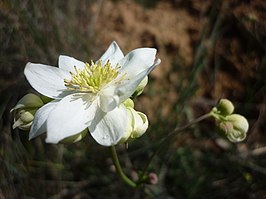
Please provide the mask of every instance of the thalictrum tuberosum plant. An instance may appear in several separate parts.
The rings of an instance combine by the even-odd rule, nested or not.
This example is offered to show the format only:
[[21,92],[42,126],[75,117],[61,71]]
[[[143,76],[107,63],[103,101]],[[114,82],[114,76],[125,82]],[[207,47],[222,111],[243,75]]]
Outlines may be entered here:
[[148,75],[161,61],[155,57],[157,50],[153,48],[139,48],[130,52],[125,56],[116,42],[112,42],[104,54],[95,62],[85,63],[69,56],[59,55],[58,67],[33,63],[27,63],[24,72],[27,79],[33,88],[42,95],[38,96],[33,94],[28,94],[23,97],[11,111],[14,115],[14,123],[13,128],[19,128],[22,130],[29,130],[29,138],[30,140],[46,132],[46,142],[55,144],[60,143],[73,143],[79,141],[89,133],[94,140],[99,144],[106,147],[110,147],[113,161],[119,176],[129,185],[133,187],[137,187],[144,183],[156,183],[156,175],[152,173],[147,172],[149,164],[160,148],[160,145],[179,132],[204,119],[211,117],[215,119],[220,132],[232,142],[238,142],[245,139],[248,128],[248,122],[244,117],[238,114],[233,114],[234,108],[233,104],[227,99],[221,99],[217,105],[208,113],[198,118],[184,126],[175,129],[159,142],[158,148],[151,157],[146,166],[135,181],[126,176],[121,167],[116,151],[115,146],[138,138],[145,133],[148,127],[148,119],[145,114],[134,109],[134,103],[132,99],[140,95],[148,81]]

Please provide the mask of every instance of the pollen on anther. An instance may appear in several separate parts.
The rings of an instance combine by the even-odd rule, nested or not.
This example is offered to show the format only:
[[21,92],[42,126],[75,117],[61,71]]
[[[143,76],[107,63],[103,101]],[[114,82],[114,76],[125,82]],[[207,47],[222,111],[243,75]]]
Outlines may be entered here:
[[112,67],[110,61],[108,60],[106,64],[102,65],[102,61],[97,61],[99,62],[95,63],[91,60],[91,64],[87,63],[85,63],[85,67],[81,70],[77,69],[78,68],[74,66],[74,72],[70,72],[71,78],[70,80],[65,79],[64,82],[66,87],[70,90],[75,90],[85,92],[91,92],[95,93],[97,92],[104,86],[110,82],[118,76],[118,74],[119,66]]

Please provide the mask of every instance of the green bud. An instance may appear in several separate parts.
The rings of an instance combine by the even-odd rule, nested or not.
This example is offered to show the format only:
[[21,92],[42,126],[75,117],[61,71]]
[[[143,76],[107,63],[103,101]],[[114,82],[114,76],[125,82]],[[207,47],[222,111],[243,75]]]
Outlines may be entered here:
[[148,127],[148,121],[147,116],[143,113],[136,111],[133,109],[132,110],[132,114],[134,115],[133,117],[134,123],[134,127],[130,137],[134,139],[139,137],[143,135],[146,131]]
[[18,128],[22,130],[29,130],[32,124],[33,119],[35,114],[39,107],[40,108],[44,104],[40,97],[36,96],[38,95],[32,94],[31,93],[26,95],[19,100],[17,104],[10,112],[14,114],[14,120],[13,129]]
[[30,110],[26,111],[22,109],[22,111],[21,109],[18,113],[20,117],[21,121],[25,122],[23,123],[28,123],[33,121],[36,110]]
[[221,99],[216,107],[218,113],[224,116],[232,114],[234,110],[234,106],[230,100],[226,99]]
[[23,107],[32,108],[38,108],[42,106],[44,104],[40,97],[34,94],[30,93],[26,95],[21,98],[18,102],[16,106],[12,109],[11,108],[11,112],[16,109],[25,108]]
[[122,103],[124,104],[126,108],[134,108],[134,103],[132,99],[129,98]]
[[132,96],[135,97],[139,96],[143,91],[148,82],[148,76],[146,76],[140,83],[137,88],[135,92],[134,92]]
[[123,143],[129,141],[130,139],[134,139],[139,137],[143,135],[146,131],[148,127],[148,120],[146,115],[140,112],[136,111],[132,108],[130,107],[126,107],[128,112],[128,122],[126,130],[121,140],[120,139],[120,143]]
[[51,102],[53,99],[43,95],[40,96],[40,97],[44,104]]
[[226,137],[232,142],[239,142],[243,141],[246,137],[249,126],[248,122],[244,116],[237,114],[233,114],[225,117],[225,121],[218,123],[218,127],[220,128],[221,132],[223,132]]

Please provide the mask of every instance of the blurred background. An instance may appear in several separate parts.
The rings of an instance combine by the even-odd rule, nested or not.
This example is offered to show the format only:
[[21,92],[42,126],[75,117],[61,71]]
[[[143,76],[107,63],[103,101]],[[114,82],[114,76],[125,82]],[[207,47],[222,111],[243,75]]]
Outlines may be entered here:
[[[0,0],[0,164],[0,199],[12,198],[48,198],[52,199],[65,198],[83,199],[88,198],[158,198],[162,199],[183,198],[255,198],[266,199],[266,12],[266,1],[262,0],[128,0],[79,0],[75,1],[53,0]],[[58,56],[62,54],[71,56],[84,61],[97,60],[114,39],[125,53],[139,47],[154,47],[158,49],[158,57],[163,61],[150,75],[149,82],[142,95],[135,100],[136,109],[147,114],[150,122],[149,129],[144,136],[129,144],[128,150],[122,145],[117,147],[122,166],[127,174],[134,177],[137,171],[143,169],[148,159],[155,150],[157,143],[177,126],[181,126],[211,110],[220,98],[228,98],[235,104],[236,112],[245,116],[250,124],[247,140],[238,144],[232,144],[218,135],[213,120],[206,120],[179,134],[160,150],[151,163],[149,171],[157,174],[159,179],[157,185],[146,185],[134,190],[123,183],[114,171],[109,149],[99,145],[89,136],[77,143],[70,145],[51,145],[45,143],[45,135],[28,142],[28,133],[11,128],[13,120],[9,111],[25,93],[34,92],[24,77],[23,71],[27,61],[57,66]]]

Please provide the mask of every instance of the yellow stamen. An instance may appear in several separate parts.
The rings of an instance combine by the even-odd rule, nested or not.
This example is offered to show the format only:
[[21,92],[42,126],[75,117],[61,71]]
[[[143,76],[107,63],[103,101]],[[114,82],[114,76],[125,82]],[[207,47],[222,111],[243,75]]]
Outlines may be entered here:
[[106,64],[104,65],[103,66],[101,61],[95,64],[92,60],[91,64],[85,63],[85,66],[83,70],[79,70],[74,66],[75,71],[74,73],[70,72],[72,78],[69,80],[65,79],[64,81],[69,90],[75,90],[85,92],[91,92],[95,93],[99,91],[102,87],[110,82],[118,76],[118,72],[119,66],[117,65],[113,68],[108,60]]

